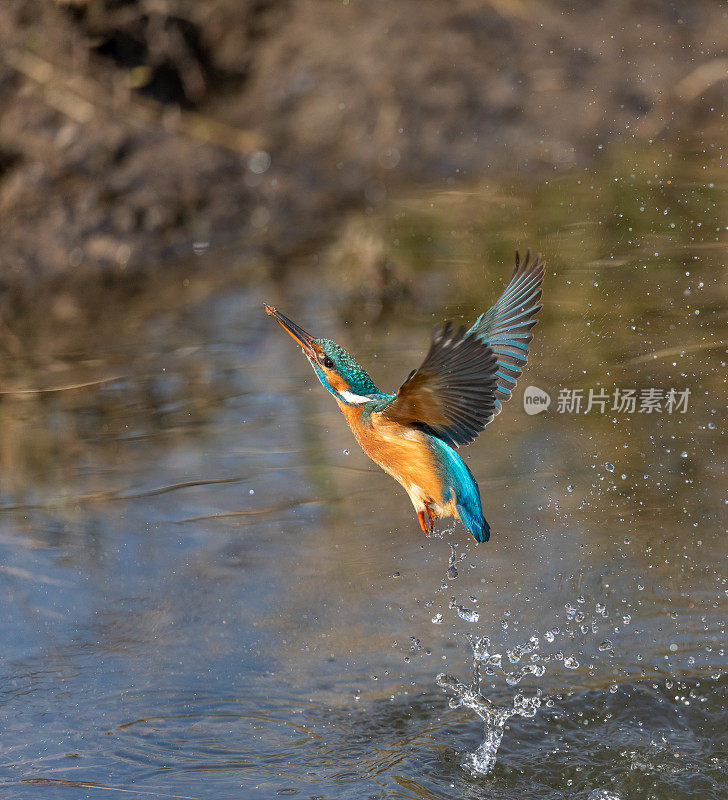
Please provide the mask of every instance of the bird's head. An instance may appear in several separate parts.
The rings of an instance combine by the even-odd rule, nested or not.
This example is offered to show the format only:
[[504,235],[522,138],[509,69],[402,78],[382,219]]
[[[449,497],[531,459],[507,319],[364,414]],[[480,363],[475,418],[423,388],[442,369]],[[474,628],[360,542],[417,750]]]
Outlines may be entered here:
[[353,358],[350,354],[334,341],[323,338],[314,338],[295,323],[283,315],[270,305],[265,304],[266,313],[276,319],[286,331],[301,347],[312,366],[323,386],[345,405],[362,405],[373,400],[381,399],[383,395],[377,388],[368,374]]

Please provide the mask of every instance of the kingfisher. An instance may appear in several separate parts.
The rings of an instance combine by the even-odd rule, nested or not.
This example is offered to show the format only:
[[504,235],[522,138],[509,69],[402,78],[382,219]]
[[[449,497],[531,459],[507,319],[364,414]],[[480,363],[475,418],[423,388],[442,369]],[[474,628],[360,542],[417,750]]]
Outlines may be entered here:
[[488,541],[491,529],[483,514],[479,488],[471,472],[455,448],[471,443],[498,413],[511,394],[527,360],[528,350],[541,301],[545,263],[540,254],[533,260],[528,252],[523,262],[516,251],[514,274],[498,301],[468,328],[455,329],[450,321],[435,329],[428,352],[419,368],[412,371],[394,395],[379,390],[366,370],[344,348],[328,338],[315,338],[266,302],[265,308],[300,346],[323,386],[332,394],[360,446],[375,463],[402,485],[412,501],[422,531],[429,536],[438,518],[456,517],[479,543]]

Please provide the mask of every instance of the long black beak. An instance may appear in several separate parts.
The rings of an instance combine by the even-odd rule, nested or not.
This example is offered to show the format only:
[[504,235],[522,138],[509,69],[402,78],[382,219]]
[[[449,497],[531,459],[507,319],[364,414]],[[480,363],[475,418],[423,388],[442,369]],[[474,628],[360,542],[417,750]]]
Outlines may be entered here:
[[274,307],[264,303],[266,313],[270,316],[273,316],[289,334],[302,348],[305,354],[310,358],[316,358],[316,352],[313,346],[314,338],[292,321],[283,315]]

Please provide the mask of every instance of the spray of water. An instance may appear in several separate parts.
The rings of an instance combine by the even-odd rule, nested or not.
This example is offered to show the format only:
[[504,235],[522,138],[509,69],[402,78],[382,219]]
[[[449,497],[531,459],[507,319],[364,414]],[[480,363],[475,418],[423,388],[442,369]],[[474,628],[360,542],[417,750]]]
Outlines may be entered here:
[[512,664],[518,664],[524,656],[531,656],[531,661],[512,671],[504,670],[502,654],[491,652],[491,643],[488,637],[478,637],[470,633],[468,637],[473,653],[473,675],[472,684],[466,685],[450,675],[442,673],[437,676],[437,684],[451,695],[449,703],[451,708],[465,707],[474,711],[484,722],[485,737],[483,743],[472,753],[466,754],[461,765],[473,774],[487,775],[494,765],[507,720],[513,716],[534,717],[541,704],[541,692],[538,688],[534,695],[529,696],[519,693],[513,696],[510,705],[495,706],[481,691],[481,674],[492,676],[498,672],[504,676],[508,685],[516,685],[527,675],[542,676],[545,670],[544,664],[534,663],[538,659],[539,639],[535,637],[507,651],[507,661]]
[[[533,718],[544,701],[541,689],[537,687],[531,694],[515,693],[507,704],[497,705],[484,695],[483,680],[500,680],[510,687],[517,686],[526,676],[536,680],[544,675],[547,668],[556,665],[561,669],[576,670],[581,666],[576,656],[563,653],[559,640],[569,642],[569,649],[595,637],[599,629],[598,623],[608,617],[606,606],[598,601],[592,614],[587,614],[585,597],[578,597],[575,604],[565,603],[562,621],[540,634],[535,634],[514,646],[501,648],[494,647],[489,636],[477,635],[471,631],[466,633],[472,652],[473,663],[472,682],[468,684],[449,674],[441,673],[436,678],[437,684],[450,695],[450,708],[467,708],[475,712],[484,724],[484,741],[474,752],[465,754],[461,763],[463,767],[474,775],[486,775],[493,769],[507,720],[515,716]],[[450,555],[445,579],[437,592],[453,587],[451,581],[458,577],[457,565],[466,556],[457,554],[456,546],[450,545]],[[463,622],[474,624],[480,620],[479,613],[461,604],[455,596],[451,596],[449,606]],[[597,650],[613,654],[612,642],[604,639]],[[438,613],[432,619],[433,624],[443,624],[443,615]],[[509,626],[503,621],[504,630]]]
[[535,696],[527,697],[521,694],[515,694],[511,706],[496,706],[480,692],[479,687],[475,685],[467,686],[451,676],[441,672],[436,678],[438,685],[452,694],[449,704],[451,708],[465,707],[471,709],[484,721],[485,740],[475,751],[464,756],[462,766],[475,775],[487,775],[495,764],[497,752],[501,742],[507,720],[514,715],[533,718],[541,704],[539,689]]

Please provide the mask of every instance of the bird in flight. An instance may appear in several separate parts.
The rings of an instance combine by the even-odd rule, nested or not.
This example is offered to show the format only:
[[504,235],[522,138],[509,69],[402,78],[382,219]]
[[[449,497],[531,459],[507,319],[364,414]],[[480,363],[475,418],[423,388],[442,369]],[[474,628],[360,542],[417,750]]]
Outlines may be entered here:
[[418,369],[413,370],[394,395],[380,391],[364,368],[343,348],[332,340],[313,337],[273,307],[265,303],[266,314],[274,317],[301,347],[323,386],[333,395],[360,446],[369,457],[404,487],[415,508],[422,531],[429,536],[438,517],[457,517],[479,543],[489,540],[490,526],[484,518],[478,485],[455,448],[471,443],[508,401],[527,359],[531,333],[540,304],[545,265],[540,255],[521,261],[517,252],[514,274],[498,301],[469,328],[454,329],[449,321],[435,331],[428,353]]

